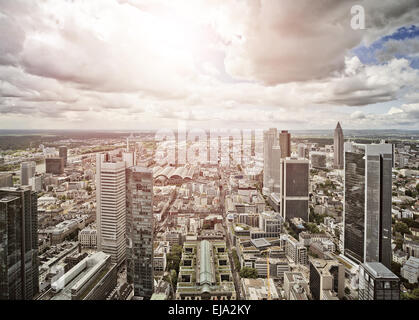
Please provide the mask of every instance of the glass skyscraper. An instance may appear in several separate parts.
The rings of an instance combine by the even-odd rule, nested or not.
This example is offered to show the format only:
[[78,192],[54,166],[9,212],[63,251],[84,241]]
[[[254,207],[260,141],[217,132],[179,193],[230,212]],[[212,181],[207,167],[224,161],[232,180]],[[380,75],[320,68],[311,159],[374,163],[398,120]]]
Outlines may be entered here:
[[31,300],[39,291],[38,250],[37,217],[37,194],[28,188],[17,188],[9,187],[0,189],[0,300]]
[[392,144],[375,144],[367,145],[348,142],[345,144],[344,169],[345,173],[344,230],[344,255],[357,263],[372,262],[382,262],[387,268],[391,267],[392,254],[391,247],[391,216],[392,194]]
[[127,280],[134,285],[134,295],[149,298],[153,293],[153,231],[154,227],[153,214],[153,175],[152,170],[143,167],[135,166],[126,169],[126,209],[127,213],[126,217],[127,241]]

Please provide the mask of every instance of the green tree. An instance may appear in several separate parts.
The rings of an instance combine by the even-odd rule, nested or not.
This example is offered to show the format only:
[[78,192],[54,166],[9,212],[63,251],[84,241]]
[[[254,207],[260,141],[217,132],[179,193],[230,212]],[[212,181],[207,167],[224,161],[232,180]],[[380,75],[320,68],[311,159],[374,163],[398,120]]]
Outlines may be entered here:
[[171,247],[171,251],[167,256],[167,269],[168,271],[175,270],[177,274],[179,271],[179,267],[181,259],[182,253],[182,246],[178,245],[173,245],[172,249]]
[[236,250],[235,248],[233,251],[232,249],[232,254],[235,267],[236,271],[240,271],[241,267],[240,261]]
[[338,239],[340,236],[340,232],[338,227],[336,227],[334,231],[335,231],[335,235]]
[[399,238],[395,239],[396,250],[402,250],[403,242],[403,238]]
[[395,227],[395,231],[401,233],[402,235],[407,234],[411,234],[411,233],[407,224],[403,222],[396,222]]
[[256,279],[258,277],[258,273],[256,269],[249,267],[243,267],[240,272],[240,277],[243,278],[249,278]]

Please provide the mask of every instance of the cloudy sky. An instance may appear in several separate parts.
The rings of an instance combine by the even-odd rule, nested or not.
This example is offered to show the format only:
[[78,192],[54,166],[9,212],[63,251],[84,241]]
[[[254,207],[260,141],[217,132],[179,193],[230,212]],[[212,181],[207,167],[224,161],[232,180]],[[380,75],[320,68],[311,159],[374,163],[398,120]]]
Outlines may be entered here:
[[[0,0],[0,129],[146,129],[182,126],[212,128],[216,127],[302,129],[332,129],[340,120],[344,129],[392,128],[419,129],[419,1],[415,0],[338,0],[57,0]],[[360,3],[365,9],[365,30],[353,30],[351,26],[351,7]]]

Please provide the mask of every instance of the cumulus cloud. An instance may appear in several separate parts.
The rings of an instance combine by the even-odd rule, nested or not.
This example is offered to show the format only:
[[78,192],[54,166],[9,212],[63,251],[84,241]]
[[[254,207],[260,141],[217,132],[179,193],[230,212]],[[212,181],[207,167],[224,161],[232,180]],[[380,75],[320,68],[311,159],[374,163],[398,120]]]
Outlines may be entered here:
[[406,107],[417,103],[418,71],[396,55],[413,55],[417,53],[417,39],[400,42],[388,41],[380,53],[381,65],[365,65],[356,57],[351,57],[348,51],[363,42],[373,40],[411,22],[418,1],[382,1],[383,9],[377,8],[377,2],[365,1],[367,30],[352,30],[350,26],[350,8],[358,1],[310,0],[301,1],[239,0],[232,1],[142,0],[41,1],[1,0],[0,5],[0,107],[2,125],[15,119],[17,124],[25,115],[41,125],[49,118],[80,124],[106,126],[113,120],[113,125],[142,123],[164,125],[174,120],[186,120],[201,124],[206,122],[230,124],[263,125],[274,122],[299,124],[314,119],[324,126],[344,116],[348,121],[365,120],[372,116],[362,112],[341,113],[332,108],[343,106],[358,107],[406,99],[394,106],[410,116],[414,111]]

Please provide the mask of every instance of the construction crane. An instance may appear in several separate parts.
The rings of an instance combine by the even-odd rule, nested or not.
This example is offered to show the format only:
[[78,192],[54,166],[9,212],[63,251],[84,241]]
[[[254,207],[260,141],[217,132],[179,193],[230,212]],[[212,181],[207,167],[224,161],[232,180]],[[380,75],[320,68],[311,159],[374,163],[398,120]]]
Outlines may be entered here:
[[260,252],[262,253],[266,253],[266,257],[267,271],[267,282],[268,296],[268,300],[271,300],[270,280],[270,266],[269,262],[270,252],[270,248],[267,249]]

